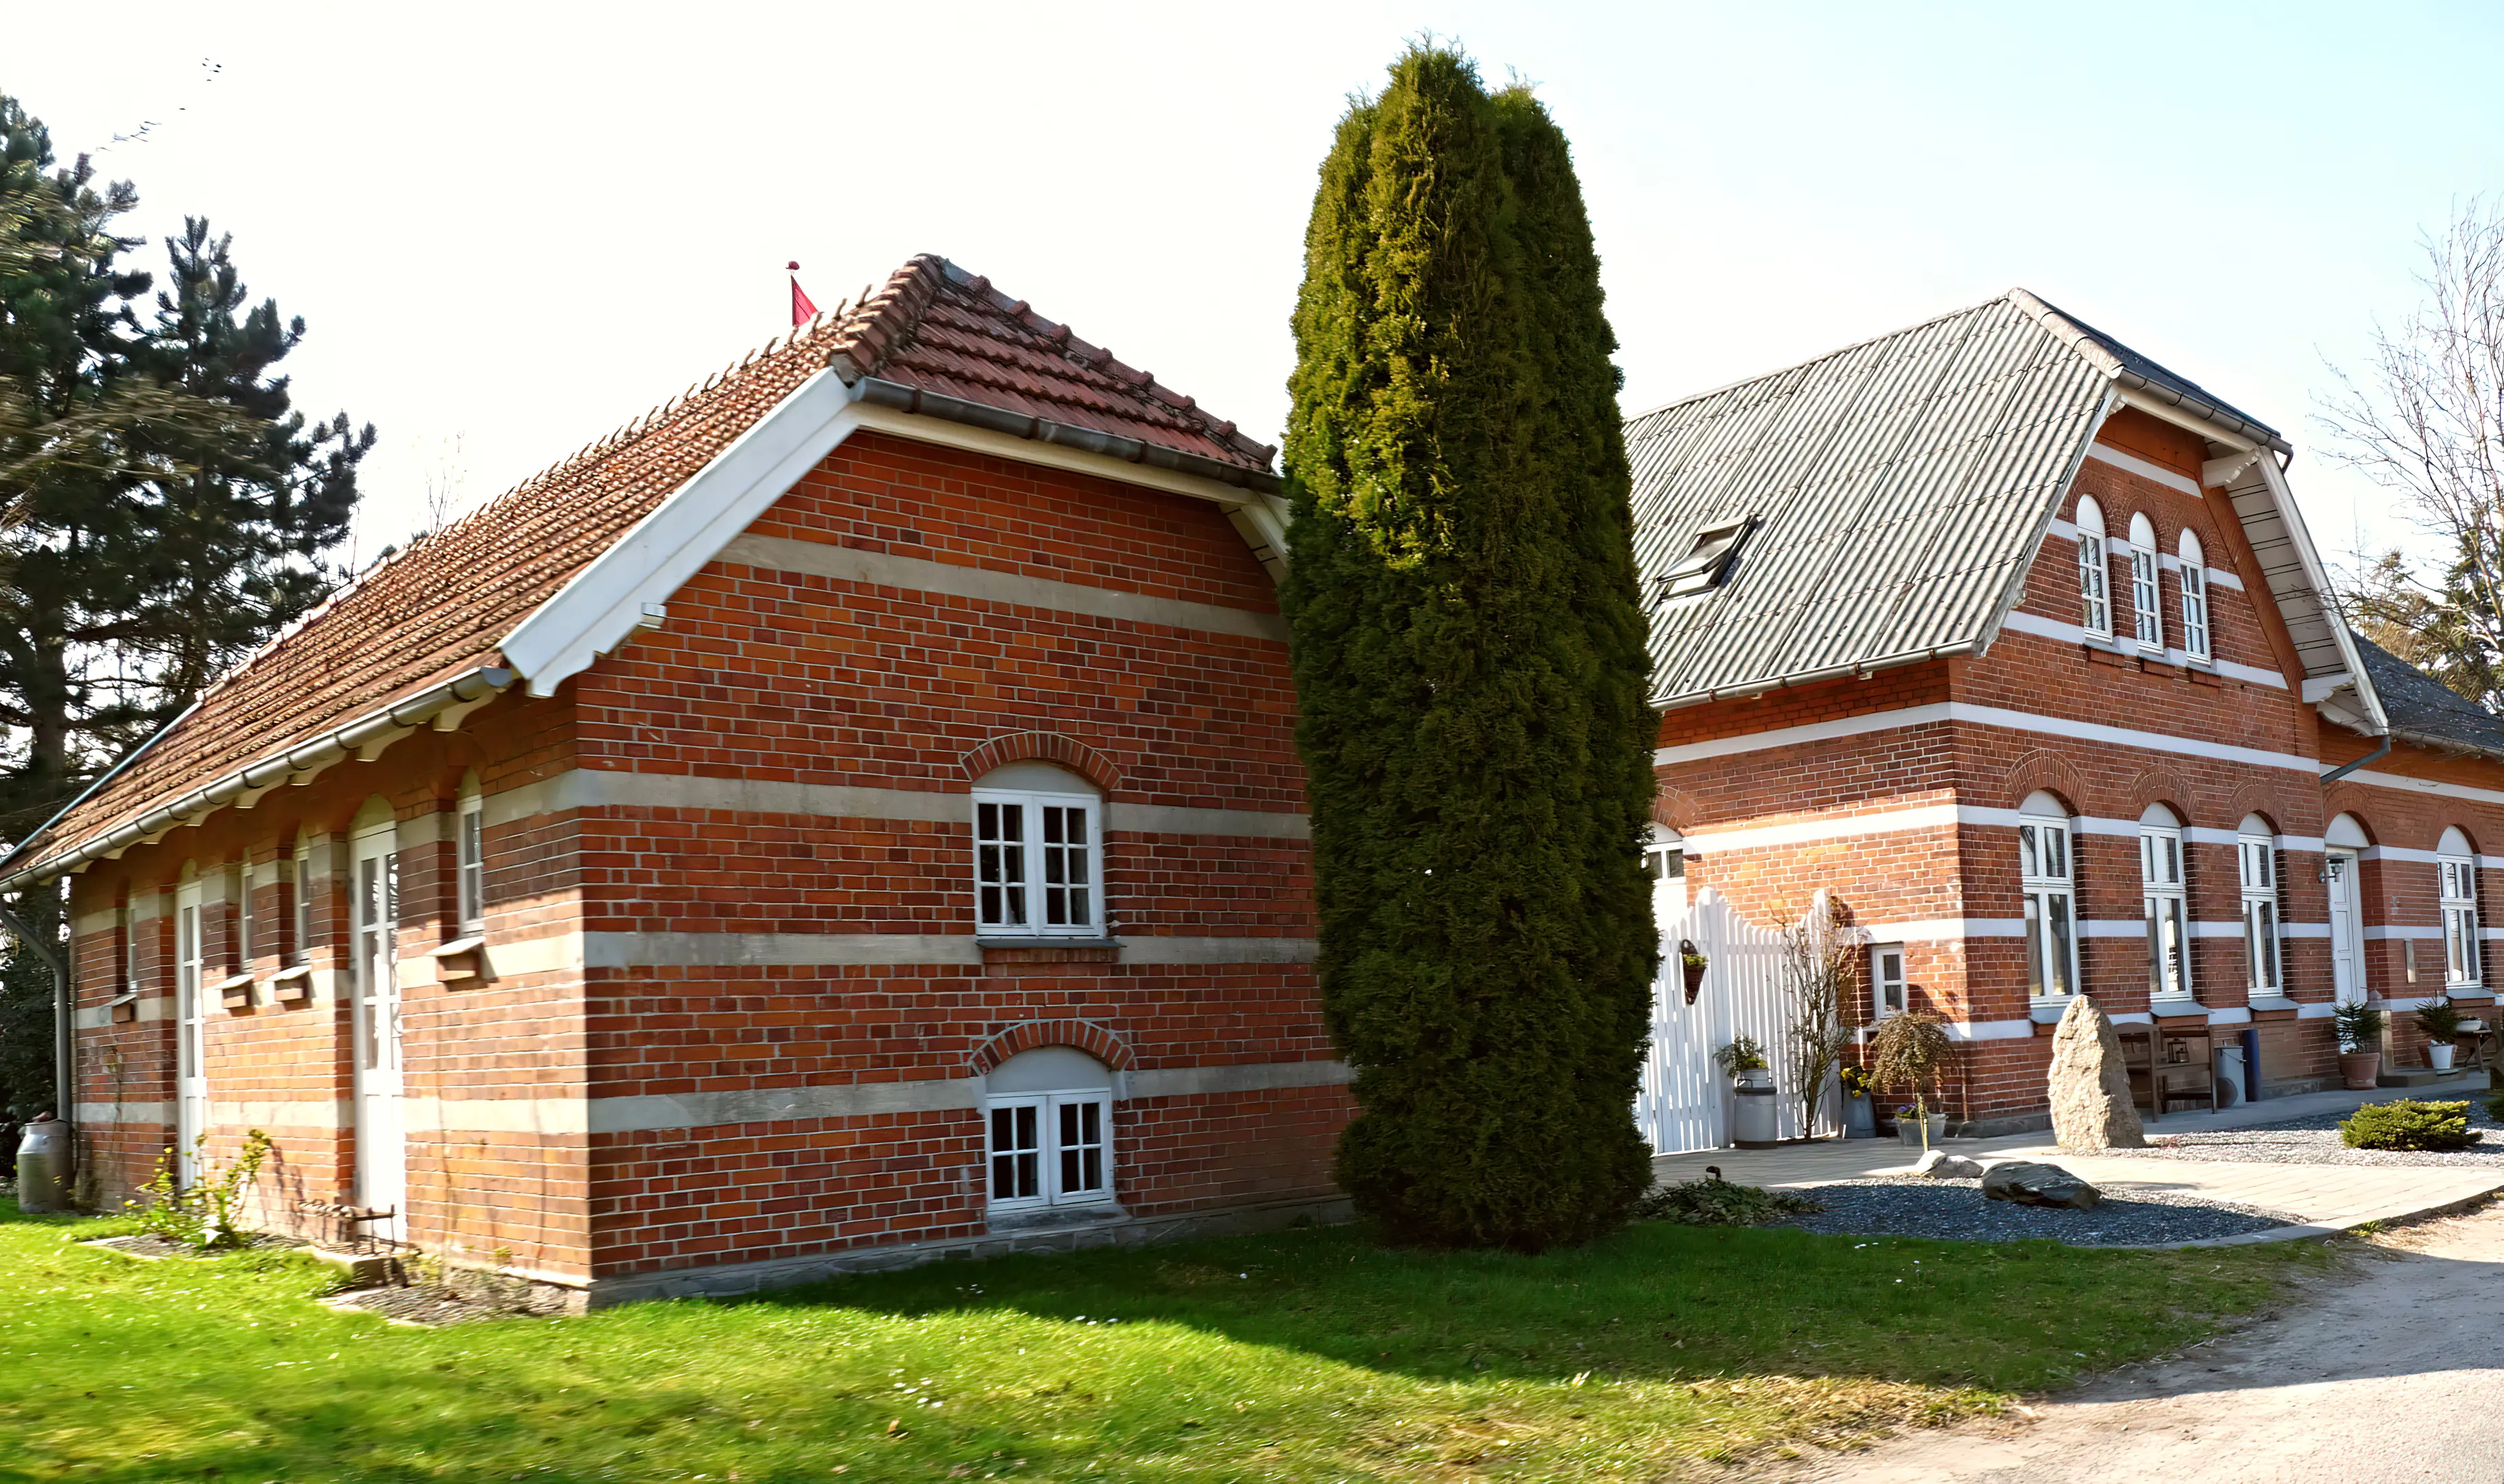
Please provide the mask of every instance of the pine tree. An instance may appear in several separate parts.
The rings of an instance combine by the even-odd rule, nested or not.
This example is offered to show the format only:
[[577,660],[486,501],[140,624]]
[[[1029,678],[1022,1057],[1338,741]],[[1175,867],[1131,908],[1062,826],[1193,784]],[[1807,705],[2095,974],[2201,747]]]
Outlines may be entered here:
[[[352,433],[345,415],[307,427],[272,367],[301,340],[301,321],[281,323],[274,302],[249,308],[226,242],[195,221],[168,244],[173,279],[147,327],[133,308],[152,279],[122,264],[137,242],[114,234],[114,223],[137,203],[130,185],[98,183],[87,158],[55,169],[47,130],[15,100],[0,95],[0,840],[18,841],[195,698],[236,657],[313,605],[336,577],[321,561],[344,535],[371,429]],[[14,948],[0,975],[0,1102],[48,1106],[52,1075],[49,973]],[[17,907],[34,931],[58,932],[58,891],[32,891]]]
[[1591,238],[1562,135],[1526,91],[1489,97],[1466,57],[1421,46],[1397,60],[1381,96],[1349,109],[1320,174],[1295,324],[1298,352],[1285,463],[1295,488],[1294,572],[1286,588],[1313,827],[1324,1016],[1356,1073],[1358,1112],[1339,1150],[1339,1181],[1393,1240],[1538,1248],[1587,1238],[1618,1223],[1650,1173],[1630,1114],[1648,1018],[1653,932],[1638,860],[1652,786],[1648,754],[1655,734],[1628,536],[1628,484]]

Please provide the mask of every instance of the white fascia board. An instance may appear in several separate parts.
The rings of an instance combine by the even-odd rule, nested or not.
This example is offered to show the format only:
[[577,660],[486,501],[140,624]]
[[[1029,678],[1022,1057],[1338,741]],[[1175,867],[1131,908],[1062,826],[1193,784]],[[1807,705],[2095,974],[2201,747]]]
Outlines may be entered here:
[[500,645],[507,661],[528,682],[530,694],[542,697],[650,623],[672,595],[855,431],[870,431],[1208,500],[1245,517],[1283,564],[1287,535],[1275,508],[1258,492],[1193,475],[856,400],[857,392],[830,371],[819,370],[775,406],[506,636]]
[[2200,486],[2193,480],[2177,472],[2110,445],[2098,442],[2089,446],[2086,456],[2165,487],[2196,497],[2202,494]]
[[2378,735],[2387,734],[2389,723],[2379,697],[2371,683],[2337,603],[2327,571],[2276,459],[2264,455],[2255,462],[2267,490],[2289,533],[2308,581],[2321,606],[2348,674]]
[[630,638],[661,604],[860,425],[852,390],[830,371],[820,369],[754,424],[507,635],[501,646],[507,660],[528,681],[530,694],[542,697]]

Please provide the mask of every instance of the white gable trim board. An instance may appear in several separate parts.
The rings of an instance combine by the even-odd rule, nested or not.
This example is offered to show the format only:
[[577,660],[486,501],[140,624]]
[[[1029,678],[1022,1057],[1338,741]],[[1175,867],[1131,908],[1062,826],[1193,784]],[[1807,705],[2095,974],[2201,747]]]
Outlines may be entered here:
[[2320,766],[2317,759],[1969,703],[1944,702],[1889,709],[1796,726],[1659,748],[1653,753],[1655,766],[1665,766],[1888,731],[1950,722],[1973,724],[2238,763],[2316,774]]

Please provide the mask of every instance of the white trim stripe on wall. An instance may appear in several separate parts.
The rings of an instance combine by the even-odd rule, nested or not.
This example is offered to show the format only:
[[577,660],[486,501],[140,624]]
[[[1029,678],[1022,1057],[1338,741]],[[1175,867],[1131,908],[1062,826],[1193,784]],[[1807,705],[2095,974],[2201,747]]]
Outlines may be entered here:
[[1653,753],[1656,766],[1669,766],[1787,746],[1949,722],[1958,722],[2205,758],[2315,774],[2319,766],[2316,759],[1975,704],[1933,703],[1660,748]]

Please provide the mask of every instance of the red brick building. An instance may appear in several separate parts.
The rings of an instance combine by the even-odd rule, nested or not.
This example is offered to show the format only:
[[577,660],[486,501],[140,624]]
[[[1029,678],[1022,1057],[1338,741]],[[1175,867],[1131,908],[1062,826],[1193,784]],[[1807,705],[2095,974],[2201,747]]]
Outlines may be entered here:
[[1274,1222],[1336,1208],[1327,1160],[1350,1106],[1314,1003],[1307,848],[1283,626],[1274,599],[1283,525],[1269,449],[951,263],[918,258],[886,284],[365,573],[12,855],[12,887],[73,873],[77,1115],[90,1196],[111,1201],[147,1177],[168,1144],[227,1158],[253,1127],[274,1139],[265,1215],[352,1192],[389,1233],[462,1262],[562,1287],[578,1302],[748,1287],[950,1250],[1133,1239],[1210,1218]]
[[[1796,918],[1817,889],[1829,890],[1864,940],[1862,1022],[1906,1003],[1937,1012],[1963,1046],[1948,1094],[1955,1117],[1979,1131],[2042,1126],[2051,1027],[2075,992],[2166,1040],[2256,1031],[2263,1083],[2282,1087],[2331,1073],[2333,1000],[2365,997],[2400,1012],[2447,992],[2475,1016],[2487,1009],[2483,893],[2504,863],[2504,725],[2346,630],[2284,477],[2288,444],[2260,421],[2023,292],[1631,420],[1640,548],[1654,594],[1661,733],[1658,870],[1668,914],[1704,886],[1765,924]],[[2416,1061],[2422,1043],[2401,1014],[2385,1060]]]

